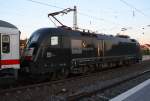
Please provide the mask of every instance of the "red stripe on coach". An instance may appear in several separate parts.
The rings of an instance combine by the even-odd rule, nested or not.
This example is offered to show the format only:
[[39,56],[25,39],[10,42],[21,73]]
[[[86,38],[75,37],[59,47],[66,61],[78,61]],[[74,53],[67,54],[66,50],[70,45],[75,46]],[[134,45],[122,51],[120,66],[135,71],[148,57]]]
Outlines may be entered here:
[[20,60],[16,59],[14,60],[1,60],[0,63],[2,65],[9,65],[20,64]]

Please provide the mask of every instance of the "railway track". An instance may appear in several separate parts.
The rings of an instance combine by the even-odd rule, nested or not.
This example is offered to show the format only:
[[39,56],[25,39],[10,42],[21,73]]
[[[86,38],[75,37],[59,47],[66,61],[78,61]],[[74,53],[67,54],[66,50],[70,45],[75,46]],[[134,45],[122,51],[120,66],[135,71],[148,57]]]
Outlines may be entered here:
[[[146,61],[140,64],[133,65],[130,67],[128,67],[130,69],[126,69],[127,67],[123,67],[100,72],[98,73],[93,73],[88,75],[82,76],[78,76],[74,78],[70,78],[63,80],[53,81],[39,84],[35,84],[27,86],[14,88],[10,89],[1,90],[0,93],[0,101],[10,101],[11,98],[11,101],[34,101],[32,100],[41,101],[51,101],[51,99],[56,99],[59,101],[58,99],[69,100],[75,100],[80,98],[84,96],[88,96],[89,94],[93,94],[99,91],[100,90],[105,89],[108,87],[110,87],[120,82],[123,82],[132,78],[134,78],[145,73],[150,71],[150,69],[148,66],[150,65],[149,61]],[[92,86],[93,85],[97,85],[99,88]],[[132,72],[133,70],[134,72],[134,73]]]
[[[80,101],[81,98],[82,100],[85,96],[85,98],[90,97],[93,95],[97,95],[96,94],[105,90],[107,90],[115,86],[117,86],[121,84],[134,79],[141,76],[142,75],[147,74],[145,73],[150,73],[150,69],[148,70],[147,70],[143,72],[139,73],[135,73],[129,76],[125,76],[124,78],[120,79],[114,79],[113,78],[112,83],[109,83],[105,85],[102,87],[101,87],[98,89],[91,91],[88,92],[88,91],[83,92],[73,95],[67,97],[67,100],[70,101]],[[99,97],[99,99],[103,100],[108,101],[111,99],[107,97],[102,95],[98,95]]]

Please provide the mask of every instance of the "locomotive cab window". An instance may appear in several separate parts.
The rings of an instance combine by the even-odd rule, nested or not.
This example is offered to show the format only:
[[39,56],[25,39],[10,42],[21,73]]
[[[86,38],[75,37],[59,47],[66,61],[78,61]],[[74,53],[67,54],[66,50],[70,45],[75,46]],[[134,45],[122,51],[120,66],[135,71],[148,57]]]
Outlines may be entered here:
[[58,37],[59,36],[51,36],[50,41],[51,45],[53,46],[58,45],[58,40],[59,42]]
[[2,38],[2,52],[5,53],[9,53],[10,51],[10,36],[6,35],[3,35]]

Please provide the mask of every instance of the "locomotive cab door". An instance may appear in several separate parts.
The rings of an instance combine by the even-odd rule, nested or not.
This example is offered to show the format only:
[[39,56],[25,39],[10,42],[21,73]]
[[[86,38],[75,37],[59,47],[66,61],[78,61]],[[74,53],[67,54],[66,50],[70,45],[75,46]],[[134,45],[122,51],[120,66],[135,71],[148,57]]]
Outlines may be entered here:
[[103,57],[104,55],[104,40],[99,40],[97,46],[98,44],[97,49],[97,56],[99,57]]

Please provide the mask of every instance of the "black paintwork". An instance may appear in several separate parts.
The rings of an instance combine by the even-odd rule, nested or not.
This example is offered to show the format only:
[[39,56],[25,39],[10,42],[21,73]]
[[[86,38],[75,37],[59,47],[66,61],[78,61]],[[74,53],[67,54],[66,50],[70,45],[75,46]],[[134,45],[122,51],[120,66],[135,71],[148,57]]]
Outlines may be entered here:
[[[71,69],[72,67],[76,67],[81,64],[85,64],[102,63],[108,61],[118,61],[130,59],[139,60],[141,59],[141,55],[139,43],[135,40],[129,38],[125,38],[99,34],[89,33],[77,31],[74,31],[70,29],[62,28],[43,28],[34,32],[31,36],[27,45],[26,49],[34,47],[33,48],[35,49],[33,53],[33,59],[32,61],[28,61],[23,58],[25,57],[22,57],[22,68],[24,67],[28,67],[31,73],[36,74],[40,74],[52,72],[58,70],[63,67]],[[72,54],[72,51],[71,40],[81,40],[86,42],[86,46],[85,47],[81,47],[82,53]],[[50,43],[50,37],[52,36],[58,36],[59,38],[59,44],[55,46],[51,46]],[[48,57],[47,55],[48,53],[52,53],[50,55],[52,56]],[[98,44],[102,47],[98,50]]]

